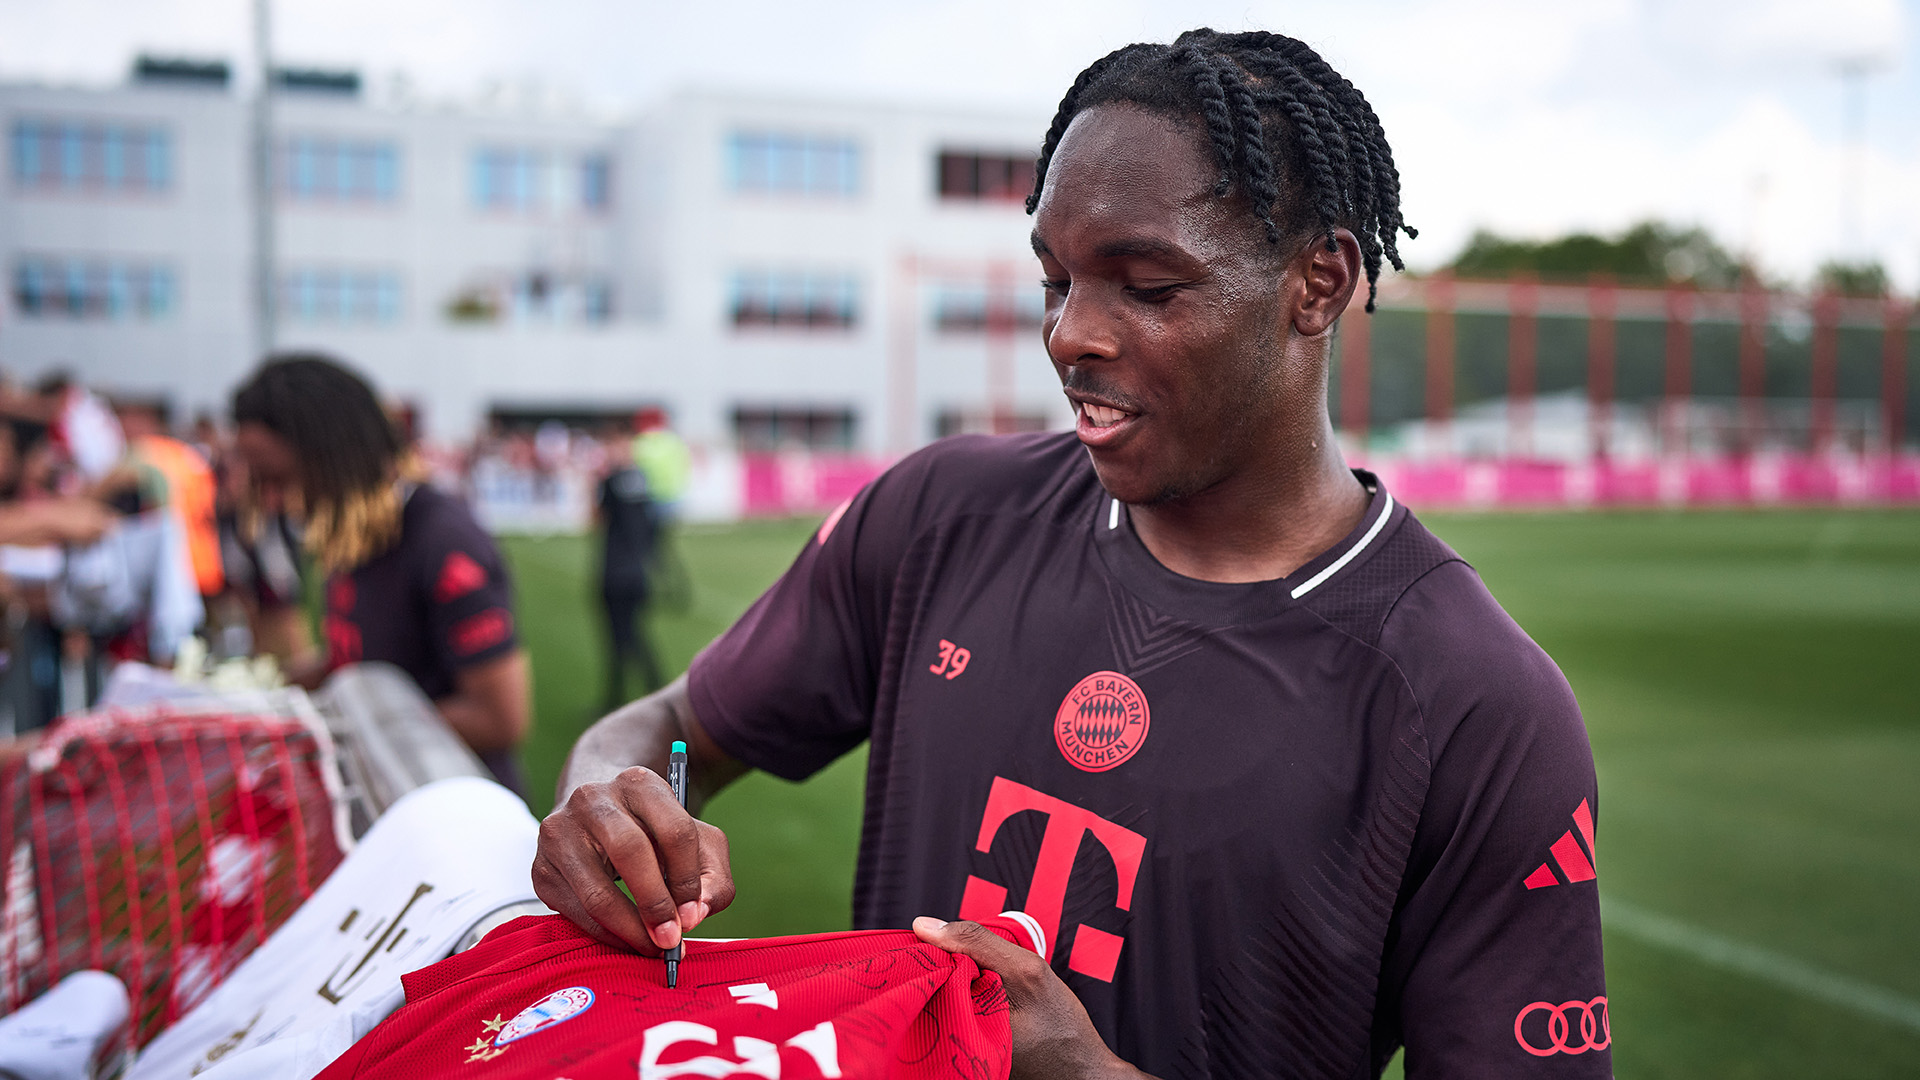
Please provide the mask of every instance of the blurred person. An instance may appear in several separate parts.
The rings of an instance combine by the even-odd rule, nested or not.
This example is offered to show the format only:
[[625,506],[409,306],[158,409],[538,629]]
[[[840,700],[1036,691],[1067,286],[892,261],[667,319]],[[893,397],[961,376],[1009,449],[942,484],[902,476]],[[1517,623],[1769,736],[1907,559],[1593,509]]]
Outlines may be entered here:
[[143,403],[123,403],[115,410],[133,458],[157,472],[165,482],[165,509],[179,525],[186,540],[197,587],[202,597],[209,600],[224,591],[224,578],[215,510],[215,482],[210,460],[195,447],[169,435],[158,409]]
[[55,444],[72,464],[81,483],[99,482],[122,462],[126,449],[126,440],[117,418],[103,400],[63,370],[45,376],[35,389],[47,412]]
[[245,464],[235,459],[225,470],[217,515],[226,588],[219,603],[224,639],[214,643],[222,656],[270,655],[276,659],[284,672],[303,671],[321,664],[304,607],[308,569],[299,525],[274,494],[253,490]]
[[683,609],[691,602],[691,580],[677,549],[677,525],[691,482],[692,459],[687,445],[670,426],[665,410],[651,406],[636,413],[631,455],[635,466],[644,474],[655,510],[656,530],[656,582],[659,592],[673,609]]
[[234,393],[235,447],[257,487],[279,497],[302,524],[304,547],[325,574],[325,662],[290,673],[303,685],[313,686],[338,667],[362,661],[388,661],[406,671],[501,783],[518,792],[519,774],[513,751],[529,729],[530,669],[516,634],[507,570],[497,548],[461,499],[412,480],[403,468],[402,441],[368,383],[330,358],[313,354],[281,354],[270,358]]
[[[540,898],[604,944],[656,955],[734,898],[725,834],[688,813],[661,778],[673,742],[687,743],[692,808],[753,767],[798,781],[867,742],[867,801],[853,898],[856,927],[902,926],[997,973],[1006,992],[1014,1077],[1378,1077],[1403,1045],[1408,1078],[1605,1078],[1612,1075],[1597,877],[1592,865],[1598,783],[1579,707],[1557,665],[1502,610],[1473,570],[1371,475],[1344,462],[1326,407],[1336,322],[1363,316],[1403,226],[1398,175],[1379,119],[1360,92],[1303,42],[1276,34],[1191,31],[1169,44],[1134,44],[1098,60],[1073,80],[1044,138],[1029,203],[1045,298],[1043,346],[1078,419],[1073,433],[955,437],[913,453],[830,514],[781,578],[674,683],[590,727],[572,750],[532,868]],[[1018,904],[1047,932],[1048,960],[1015,948],[974,921]]]
[[608,469],[599,484],[594,513],[600,533],[600,597],[608,632],[606,709],[610,711],[629,700],[626,690],[628,667],[638,666],[643,693],[650,693],[661,686],[660,671],[647,624],[651,579],[656,560],[657,512],[645,475],[624,453],[608,455]]

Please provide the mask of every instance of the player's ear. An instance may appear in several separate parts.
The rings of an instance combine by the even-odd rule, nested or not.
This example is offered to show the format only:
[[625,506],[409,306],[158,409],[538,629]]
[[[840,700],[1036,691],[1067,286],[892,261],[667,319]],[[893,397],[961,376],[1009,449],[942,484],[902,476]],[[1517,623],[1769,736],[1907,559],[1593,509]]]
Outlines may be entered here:
[[1357,240],[1347,228],[1336,228],[1333,235],[1333,250],[1329,250],[1325,237],[1315,237],[1295,256],[1293,268],[1297,283],[1294,300],[1293,325],[1296,332],[1304,336],[1317,336],[1330,330],[1347,307],[1363,279],[1361,254]]

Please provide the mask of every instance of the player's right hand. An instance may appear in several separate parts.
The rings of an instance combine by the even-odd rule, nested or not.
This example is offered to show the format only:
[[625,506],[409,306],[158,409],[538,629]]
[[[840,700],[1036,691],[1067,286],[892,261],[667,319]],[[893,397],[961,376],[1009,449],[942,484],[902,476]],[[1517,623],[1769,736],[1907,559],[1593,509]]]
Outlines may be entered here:
[[[607,782],[582,783],[541,824],[533,870],[534,889],[543,902],[605,944],[655,956],[675,945],[708,915],[724,909],[734,897],[727,841],[723,831],[690,815],[678,802],[666,780],[648,768],[634,765]],[[617,884],[624,881],[632,899]]]

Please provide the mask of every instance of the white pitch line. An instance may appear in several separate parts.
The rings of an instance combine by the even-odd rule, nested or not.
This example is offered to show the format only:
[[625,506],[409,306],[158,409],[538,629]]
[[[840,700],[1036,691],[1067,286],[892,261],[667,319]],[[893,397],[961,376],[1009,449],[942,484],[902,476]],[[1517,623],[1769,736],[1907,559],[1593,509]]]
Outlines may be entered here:
[[1714,934],[1676,919],[1602,895],[1603,926],[1649,944],[1682,953],[1714,966],[1763,980],[1792,992],[1879,1019],[1920,1033],[1920,1002],[1873,985],[1821,970],[1796,959]]

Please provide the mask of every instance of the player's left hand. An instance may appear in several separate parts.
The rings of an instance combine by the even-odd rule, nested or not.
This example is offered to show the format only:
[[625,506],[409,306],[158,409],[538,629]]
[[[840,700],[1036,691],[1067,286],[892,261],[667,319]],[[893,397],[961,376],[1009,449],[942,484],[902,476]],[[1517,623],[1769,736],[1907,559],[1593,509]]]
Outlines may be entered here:
[[1143,1074],[1115,1056],[1100,1037],[1082,1003],[1042,958],[971,921],[944,922],[928,916],[915,919],[912,929],[921,940],[972,959],[982,969],[999,974],[1011,1007],[1012,1080],[1051,1080],[1143,1078]]

